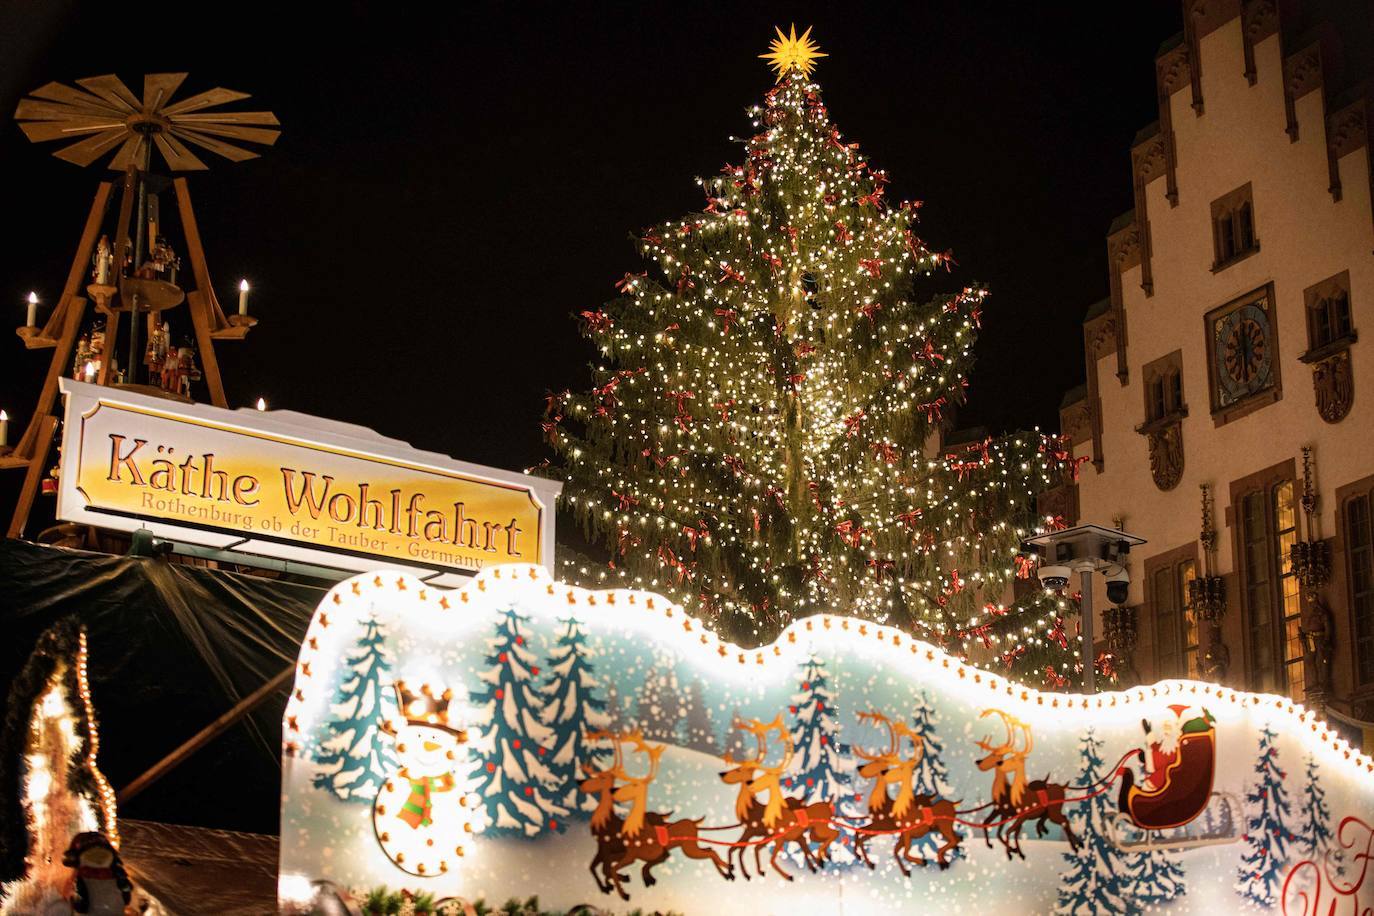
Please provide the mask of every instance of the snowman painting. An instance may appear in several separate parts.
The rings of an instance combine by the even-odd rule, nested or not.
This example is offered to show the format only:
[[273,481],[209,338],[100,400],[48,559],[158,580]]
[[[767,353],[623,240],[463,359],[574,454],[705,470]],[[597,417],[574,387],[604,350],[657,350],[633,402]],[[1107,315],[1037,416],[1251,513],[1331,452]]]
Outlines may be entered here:
[[388,775],[373,804],[374,834],[389,860],[407,873],[428,878],[448,872],[465,853],[464,845],[481,826],[476,796],[468,793],[465,779],[459,779],[458,770],[465,766],[463,745],[468,741],[467,731],[456,724],[450,713],[456,712],[452,691],[441,685],[421,684],[416,690],[400,680],[394,685],[402,722],[386,722],[381,729],[394,738],[394,751],[400,767]]

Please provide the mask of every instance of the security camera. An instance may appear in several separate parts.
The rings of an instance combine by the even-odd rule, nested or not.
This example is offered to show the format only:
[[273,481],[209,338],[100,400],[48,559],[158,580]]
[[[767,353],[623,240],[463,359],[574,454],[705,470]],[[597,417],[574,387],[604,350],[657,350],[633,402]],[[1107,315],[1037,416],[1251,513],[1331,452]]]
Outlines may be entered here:
[[1038,576],[1044,588],[1051,590],[1063,588],[1068,585],[1072,571],[1068,566],[1060,565],[1041,565],[1038,570]]
[[1129,574],[1125,567],[1118,567],[1115,571],[1106,575],[1107,594],[1109,601],[1117,605],[1123,604],[1128,600],[1129,590]]

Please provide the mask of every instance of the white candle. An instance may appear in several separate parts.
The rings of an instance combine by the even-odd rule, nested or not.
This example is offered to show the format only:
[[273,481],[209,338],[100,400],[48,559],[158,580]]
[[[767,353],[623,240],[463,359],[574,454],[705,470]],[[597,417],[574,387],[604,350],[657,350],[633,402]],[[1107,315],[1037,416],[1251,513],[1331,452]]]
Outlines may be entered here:
[[256,409],[260,411],[266,411],[267,407],[266,403],[264,398],[258,397],[256,404]]
[[238,315],[248,315],[248,296],[250,287],[247,279],[241,279],[239,286],[239,292]]
[[36,293],[32,291],[27,295],[27,314],[26,327],[36,327],[37,323],[37,308],[39,300]]
[[9,420],[8,416],[4,410],[0,410],[0,447],[4,447],[8,445],[8,432]]
[[95,380],[97,372],[97,367],[95,361],[91,360],[88,360],[84,368],[85,381],[92,382]]

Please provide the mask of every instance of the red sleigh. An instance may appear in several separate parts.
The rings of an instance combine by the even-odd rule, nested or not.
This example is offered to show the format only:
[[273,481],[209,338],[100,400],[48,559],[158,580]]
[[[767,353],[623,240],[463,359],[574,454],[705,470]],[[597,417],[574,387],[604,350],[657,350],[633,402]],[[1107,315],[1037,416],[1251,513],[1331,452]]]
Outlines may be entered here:
[[[1114,842],[1122,848],[1178,848],[1234,842],[1233,830],[1216,833],[1206,832],[1195,835],[1185,828],[1205,812],[1214,799],[1230,809],[1228,821],[1235,823],[1235,815],[1240,809],[1232,796],[1212,792],[1215,769],[1215,728],[1181,735],[1177,756],[1165,768],[1162,781],[1155,789],[1136,785],[1134,772],[1127,767],[1121,770],[1122,780],[1118,798],[1121,815],[1113,826]],[[1169,836],[1160,835],[1161,831],[1177,831]]]

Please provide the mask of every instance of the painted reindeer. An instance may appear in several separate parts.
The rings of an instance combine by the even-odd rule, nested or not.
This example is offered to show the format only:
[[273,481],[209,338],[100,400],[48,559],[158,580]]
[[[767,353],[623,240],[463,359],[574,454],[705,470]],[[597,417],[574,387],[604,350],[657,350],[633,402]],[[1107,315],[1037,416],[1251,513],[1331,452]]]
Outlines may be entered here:
[[[1048,774],[1044,780],[1026,781],[1026,759],[1034,746],[1029,725],[998,709],[985,709],[979,718],[995,715],[1001,719],[1007,730],[1006,741],[995,745],[989,737],[976,742],[986,755],[976,762],[981,771],[993,770],[991,811],[983,826],[986,843],[992,849],[991,828],[996,825],[998,838],[1002,843],[1009,859],[1016,855],[1026,859],[1020,845],[1021,831],[1026,821],[1037,817],[1036,834],[1043,837],[1047,832],[1046,821],[1052,821],[1061,827],[1073,850],[1078,848],[1079,842],[1064,813],[1065,786],[1049,782]],[[1016,746],[1018,734],[1022,743],[1020,748]]]
[[[702,819],[668,821],[664,814],[647,810],[647,789],[656,776],[664,745],[648,745],[639,731],[616,734],[599,731],[588,733],[588,740],[612,740],[615,751],[614,765],[608,770],[595,770],[582,763],[584,777],[578,788],[586,794],[598,796],[598,803],[589,824],[599,849],[589,868],[603,893],[615,890],[624,901],[631,899],[623,886],[628,877],[621,871],[639,860],[645,861],[641,874],[646,888],[657,883],[650,869],[666,860],[673,848],[680,848],[688,858],[711,860],[723,878],[733,880],[733,869],[713,850],[700,846],[697,830]],[[632,744],[635,752],[648,758],[649,768],[644,776],[628,776],[624,766],[622,744]],[[630,811],[623,819],[614,811],[617,802],[630,804]]]
[[[832,823],[834,808],[830,802],[804,803],[801,799],[783,796],[780,780],[791,761],[794,749],[792,740],[780,716],[766,724],[754,719],[747,723],[737,718],[732,727],[753,733],[757,744],[757,756],[737,762],[729,753],[722,758],[728,768],[719,774],[725,784],[740,786],[734,809],[743,829],[739,842],[743,844],[755,839],[772,837],[773,851],[770,866],[787,881],[794,878],[780,866],[777,859],[788,843],[798,843],[809,870],[814,873],[827,861],[829,846],[840,835]],[[784,748],[782,760],[775,766],[764,766],[767,749],[767,734],[776,731]],[[733,861],[734,851],[739,850],[740,870],[747,881],[750,877],[745,864],[746,846],[740,845],[727,850],[727,861]],[[757,872],[762,877],[761,853],[765,843],[754,844]],[[812,839],[820,845],[814,854],[809,845]],[[762,792],[766,793],[766,802],[759,802],[756,796]]]
[[[924,740],[903,721],[895,721],[876,711],[858,714],[859,720],[885,726],[890,737],[887,752],[870,753],[855,744],[853,752],[865,762],[858,770],[858,776],[875,780],[868,801],[869,822],[863,830],[897,835],[893,855],[904,875],[910,877],[909,862],[923,867],[928,864],[926,858],[911,856],[912,843],[935,829],[946,841],[937,851],[937,863],[942,870],[949,867],[947,853],[957,848],[962,838],[955,828],[955,802],[928,794],[915,794],[913,786],[914,774],[924,755]],[[854,852],[872,869],[876,866],[867,853],[866,844],[874,833],[860,831],[855,834]],[[901,754],[902,739],[911,741],[912,751],[908,757]],[[888,795],[891,786],[898,787],[895,797]]]

